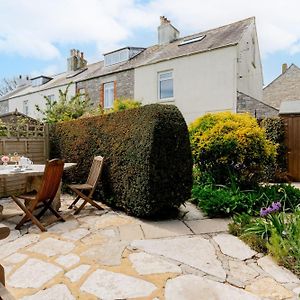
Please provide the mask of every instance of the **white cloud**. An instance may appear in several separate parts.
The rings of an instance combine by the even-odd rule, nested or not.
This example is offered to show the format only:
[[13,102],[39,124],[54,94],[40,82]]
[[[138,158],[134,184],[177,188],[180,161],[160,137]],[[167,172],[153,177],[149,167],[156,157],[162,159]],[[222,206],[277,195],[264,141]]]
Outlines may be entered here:
[[146,1],[128,0],[40,0],[0,0],[0,53],[16,53],[23,56],[49,60],[62,58],[58,46],[80,43],[93,43],[97,48],[98,53],[109,51],[115,47],[125,45],[126,40],[130,39],[136,30],[146,29],[155,31],[158,25],[160,15],[166,15],[183,34],[187,34],[219,26],[251,16],[256,16],[261,52],[265,55],[279,51],[286,51],[290,53],[300,52],[300,20],[299,16],[300,6],[299,0],[254,0],[250,1],[232,0],[211,0],[207,1],[191,0],[150,0]]

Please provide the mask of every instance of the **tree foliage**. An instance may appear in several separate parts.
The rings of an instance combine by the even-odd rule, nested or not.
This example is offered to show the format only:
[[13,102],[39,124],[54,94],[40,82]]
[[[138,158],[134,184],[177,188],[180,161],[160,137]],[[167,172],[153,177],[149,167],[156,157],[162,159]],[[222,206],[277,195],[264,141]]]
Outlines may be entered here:
[[3,78],[0,83],[0,96],[3,96],[8,93],[12,91],[16,88],[18,84],[17,79],[16,77],[12,78]]
[[43,121],[47,123],[53,123],[72,120],[81,117],[89,108],[89,101],[90,103],[89,97],[85,94],[77,93],[73,96],[68,96],[70,85],[73,83],[69,83],[64,91],[59,90],[59,100],[53,99],[48,98],[50,97],[44,96],[46,101],[46,105],[45,109],[41,109],[37,104],[36,109],[43,114]]

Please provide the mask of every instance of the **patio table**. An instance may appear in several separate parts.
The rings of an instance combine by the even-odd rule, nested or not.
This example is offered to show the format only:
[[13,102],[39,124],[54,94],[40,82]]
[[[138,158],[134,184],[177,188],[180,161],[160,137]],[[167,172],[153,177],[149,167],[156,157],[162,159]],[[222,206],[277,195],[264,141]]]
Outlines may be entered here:
[[[15,172],[13,171],[15,167],[14,165],[3,166],[2,164],[0,167],[0,181],[2,185],[3,180],[14,180],[17,184],[19,180],[21,185],[17,187],[16,191],[10,190],[4,190],[3,192],[6,196],[19,194],[33,191],[38,189],[41,183],[42,177],[44,173],[45,164],[33,164],[27,169],[21,172]],[[53,202],[53,206],[56,210],[60,208],[60,197],[61,189],[60,187],[57,193]],[[70,169],[76,165],[76,163],[64,163],[64,170]],[[21,184],[23,181],[25,184]],[[0,209],[1,212],[1,206]]]

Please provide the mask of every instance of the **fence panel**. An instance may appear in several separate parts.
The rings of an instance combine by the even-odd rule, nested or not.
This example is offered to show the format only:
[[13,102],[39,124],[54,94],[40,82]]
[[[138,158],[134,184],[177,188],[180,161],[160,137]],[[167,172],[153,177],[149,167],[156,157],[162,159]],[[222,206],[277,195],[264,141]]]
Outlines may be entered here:
[[[7,135],[4,137],[0,137],[0,155],[14,155],[14,153],[30,158],[35,164],[44,164],[48,158],[49,149],[48,148],[48,139],[47,128],[43,125],[28,125],[19,127],[14,125],[6,124],[6,128]],[[0,198],[24,191],[26,180],[17,174],[15,176],[11,177],[0,178]]]
[[288,149],[288,171],[289,173],[295,181],[300,181],[300,115],[281,115],[281,117],[284,121],[286,133],[286,145]]

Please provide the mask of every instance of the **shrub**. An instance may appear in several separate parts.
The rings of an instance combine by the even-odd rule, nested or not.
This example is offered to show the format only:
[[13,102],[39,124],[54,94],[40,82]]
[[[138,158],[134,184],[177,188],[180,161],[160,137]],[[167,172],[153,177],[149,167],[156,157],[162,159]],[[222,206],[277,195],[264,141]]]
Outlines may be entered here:
[[272,202],[276,202],[280,201],[285,209],[286,210],[290,209],[291,210],[300,205],[300,190],[290,185],[286,184],[258,187],[253,190],[241,190],[237,187],[233,186],[229,187],[223,186],[216,186],[212,184],[208,185],[194,185],[192,192],[193,199],[204,212],[210,216],[231,216],[238,213],[247,213],[255,216],[261,207],[266,207],[272,204]]
[[141,102],[131,99],[121,98],[117,98],[119,99],[115,99],[113,105],[113,112],[122,111],[129,109],[136,108],[141,106]]
[[192,152],[195,164],[199,169],[202,174],[208,173],[213,178],[216,183],[224,184],[228,184],[233,180],[242,187],[251,187],[256,185],[264,178],[266,167],[275,159],[276,153],[276,148],[266,137],[263,129],[260,128],[254,118],[247,114],[236,114],[227,112],[212,114],[207,114],[193,122],[189,127]]
[[177,207],[190,198],[192,179],[192,160],[187,126],[179,110],[174,106],[156,104],[105,115],[68,122],[56,123],[51,132],[51,157],[60,157],[78,164],[76,170],[68,173],[66,178],[67,182],[82,182],[87,176],[94,155],[102,155],[105,159],[105,165],[102,180],[103,184],[98,185],[95,194],[96,199],[104,200],[112,205],[123,209],[127,212],[136,216],[150,216],[167,211],[173,207]]
[[265,131],[267,139],[278,145],[277,150],[278,155],[277,155],[273,165],[270,165],[267,171],[269,180],[277,182],[288,181],[287,174],[287,148],[285,144],[285,132],[284,123],[281,118],[277,117],[278,118],[267,118],[263,119],[260,123],[261,126]]

